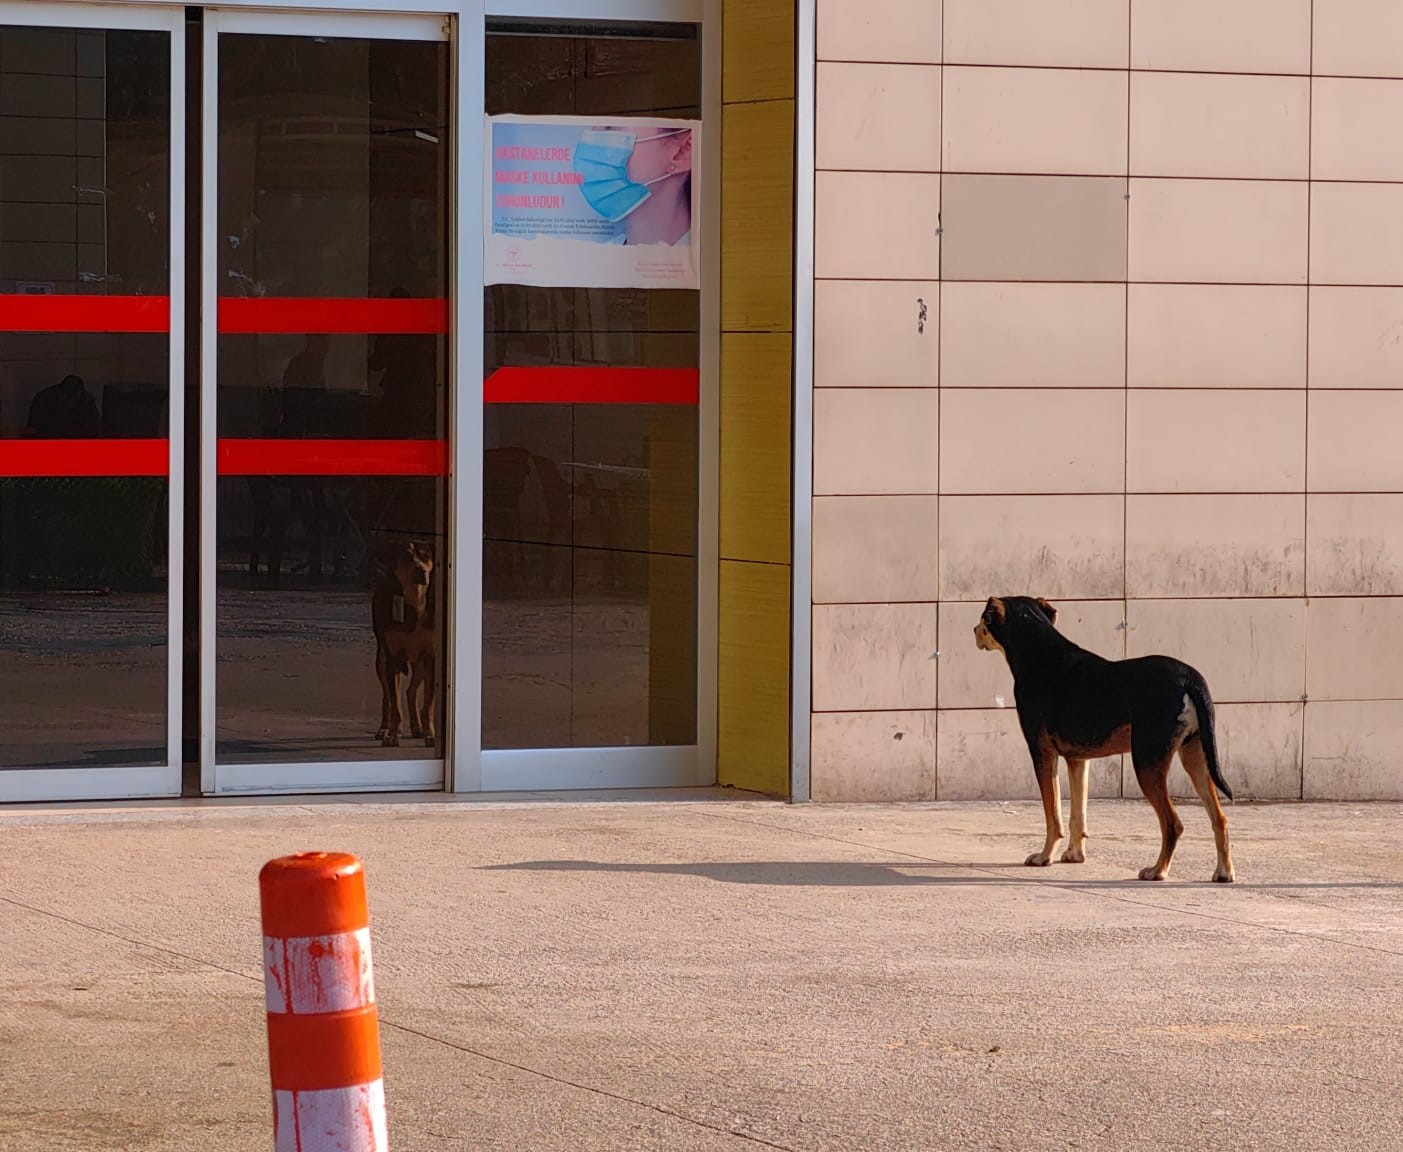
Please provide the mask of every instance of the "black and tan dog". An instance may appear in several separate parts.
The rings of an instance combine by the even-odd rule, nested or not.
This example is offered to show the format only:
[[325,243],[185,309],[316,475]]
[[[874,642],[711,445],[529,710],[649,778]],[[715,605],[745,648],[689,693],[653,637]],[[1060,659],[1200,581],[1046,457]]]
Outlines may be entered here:
[[386,746],[399,746],[403,718],[400,699],[400,677],[408,672],[407,702],[412,735],[431,747],[435,745],[436,669],[436,629],[435,596],[432,581],[434,562],[432,552],[422,544],[407,542],[392,547],[387,554],[387,571],[371,596],[372,622],[376,643],[376,671],[382,694],[382,716],[377,738]]
[[1140,880],[1165,880],[1183,826],[1168,794],[1167,777],[1176,751],[1209,814],[1215,835],[1218,861],[1212,880],[1231,883],[1234,878],[1226,819],[1213,785],[1231,799],[1233,794],[1221,775],[1216,750],[1213,704],[1204,678],[1192,666],[1162,655],[1110,661],[1077,646],[1055,629],[1056,609],[1044,599],[1016,596],[990,598],[974,631],[978,649],[1003,651],[1014,678],[1016,708],[1040,788],[1046,821],[1044,849],[1025,860],[1029,866],[1049,865],[1063,836],[1057,757],[1067,760],[1071,800],[1071,838],[1061,860],[1078,864],[1085,859],[1088,759],[1130,752],[1139,786],[1158,816],[1163,839],[1157,863],[1140,871]]

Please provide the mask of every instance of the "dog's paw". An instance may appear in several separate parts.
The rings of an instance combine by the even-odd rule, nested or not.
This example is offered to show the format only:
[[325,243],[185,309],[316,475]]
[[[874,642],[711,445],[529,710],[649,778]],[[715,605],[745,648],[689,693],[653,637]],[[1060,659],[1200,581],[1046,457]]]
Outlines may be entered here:
[[385,747],[398,747],[400,742],[398,735],[391,735],[387,734],[382,739],[382,745]]
[[1034,867],[1045,867],[1050,865],[1052,859],[1049,853],[1043,852],[1038,852],[1028,856],[1025,860],[1025,866]]
[[1231,868],[1225,869],[1220,866],[1213,872],[1212,881],[1216,883],[1231,883],[1235,882],[1235,874]]
[[378,741],[383,741],[387,734],[387,729],[382,727],[375,732],[375,739]]
[[1162,881],[1166,879],[1166,873],[1159,871],[1155,866],[1144,868],[1138,873],[1138,879],[1142,881]]
[[432,735],[427,735],[423,737],[425,747],[432,748],[436,746],[436,738]]
[[1066,863],[1084,863],[1086,859],[1084,849],[1069,847],[1063,853],[1060,858],[1060,861]]

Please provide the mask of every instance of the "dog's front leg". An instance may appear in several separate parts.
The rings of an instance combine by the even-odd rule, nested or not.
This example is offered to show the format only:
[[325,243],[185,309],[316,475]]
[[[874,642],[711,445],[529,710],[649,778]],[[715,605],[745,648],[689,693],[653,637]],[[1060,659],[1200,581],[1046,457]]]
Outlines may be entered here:
[[1055,750],[1039,748],[1034,751],[1034,768],[1040,790],[1046,822],[1046,837],[1043,851],[1028,856],[1024,863],[1029,866],[1046,866],[1050,864],[1064,835],[1061,811],[1060,785],[1057,766],[1058,758]]
[[1069,842],[1061,858],[1063,862],[1080,863],[1085,861],[1085,843],[1087,836],[1087,806],[1089,790],[1089,778],[1088,765],[1086,759],[1067,759],[1071,813]]
[[387,676],[388,707],[389,711],[387,729],[381,743],[387,747],[399,747],[403,717],[400,698],[401,670],[398,662],[392,659],[388,661]]
[[423,717],[422,728],[425,746],[436,747],[436,729],[435,725],[436,703],[436,670],[434,658],[431,654],[424,659],[423,696],[422,713]]

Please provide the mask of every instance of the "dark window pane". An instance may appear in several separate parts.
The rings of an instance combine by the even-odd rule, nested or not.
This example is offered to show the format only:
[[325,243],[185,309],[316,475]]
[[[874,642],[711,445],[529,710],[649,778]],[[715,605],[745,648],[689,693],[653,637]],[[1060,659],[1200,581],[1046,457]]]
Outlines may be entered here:
[[[488,405],[485,413],[483,739],[487,748],[692,744],[696,739],[698,423],[695,405],[583,403]],[[507,366],[698,368],[699,296],[695,291],[543,288],[499,284],[485,289],[485,375]],[[698,41],[600,36],[488,35],[486,77],[488,114],[697,117],[700,100]]]
[[[44,440],[162,440],[168,435],[169,345],[167,333],[75,332],[74,308],[58,299],[34,331],[0,331],[0,443],[32,473],[0,479],[0,724],[0,768],[156,764],[167,760],[167,482],[162,476],[70,476],[89,446],[45,445]],[[100,317],[107,297],[166,295],[169,283],[169,37],[160,32],[0,27],[0,296],[85,297]],[[115,473],[134,463],[119,444],[107,444]]]
[[0,27],[0,292],[164,296],[169,286],[169,36],[163,32],[70,30]]
[[168,337],[163,333],[68,333],[0,332],[0,438],[78,439],[103,437],[112,439],[165,438],[168,430],[169,388]]
[[[262,305],[257,333],[221,334],[217,350],[217,425],[222,447],[249,440],[237,474],[223,464],[218,488],[217,755],[221,762],[305,762],[441,756],[442,708],[435,741],[410,737],[421,726],[406,715],[400,747],[384,747],[377,737],[382,704],[371,597],[394,578],[391,556],[412,542],[437,559],[445,555],[446,503],[442,476],[397,473],[404,459],[447,458],[447,333],[433,330],[396,331],[395,308],[447,298],[448,53],[446,43],[224,34],[220,39],[219,154],[219,294]],[[429,573],[432,648],[443,666],[446,610],[443,567]],[[337,474],[302,475],[301,463],[328,446],[352,458]],[[362,331],[327,335],[317,325],[345,326],[338,300],[364,302]],[[301,309],[293,332],[287,329],[281,298],[292,298]],[[391,632],[407,628],[403,604],[388,619]]]
[[369,297],[444,297],[446,290],[448,143],[447,44],[316,37],[225,35],[220,38],[219,149],[219,293],[224,296]]

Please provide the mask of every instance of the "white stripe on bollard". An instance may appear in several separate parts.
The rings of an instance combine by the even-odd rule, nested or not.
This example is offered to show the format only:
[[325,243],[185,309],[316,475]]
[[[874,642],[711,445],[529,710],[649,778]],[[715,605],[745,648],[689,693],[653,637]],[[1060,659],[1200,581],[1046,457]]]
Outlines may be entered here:
[[268,1012],[310,1014],[343,1011],[367,1006],[375,1002],[369,928],[363,928],[356,931],[326,936],[285,938],[264,937],[265,987]]
[[386,1152],[388,1144],[385,1120],[383,1081],[377,1080],[371,1083],[347,1088],[297,1092],[275,1091],[276,1135],[275,1152]]

